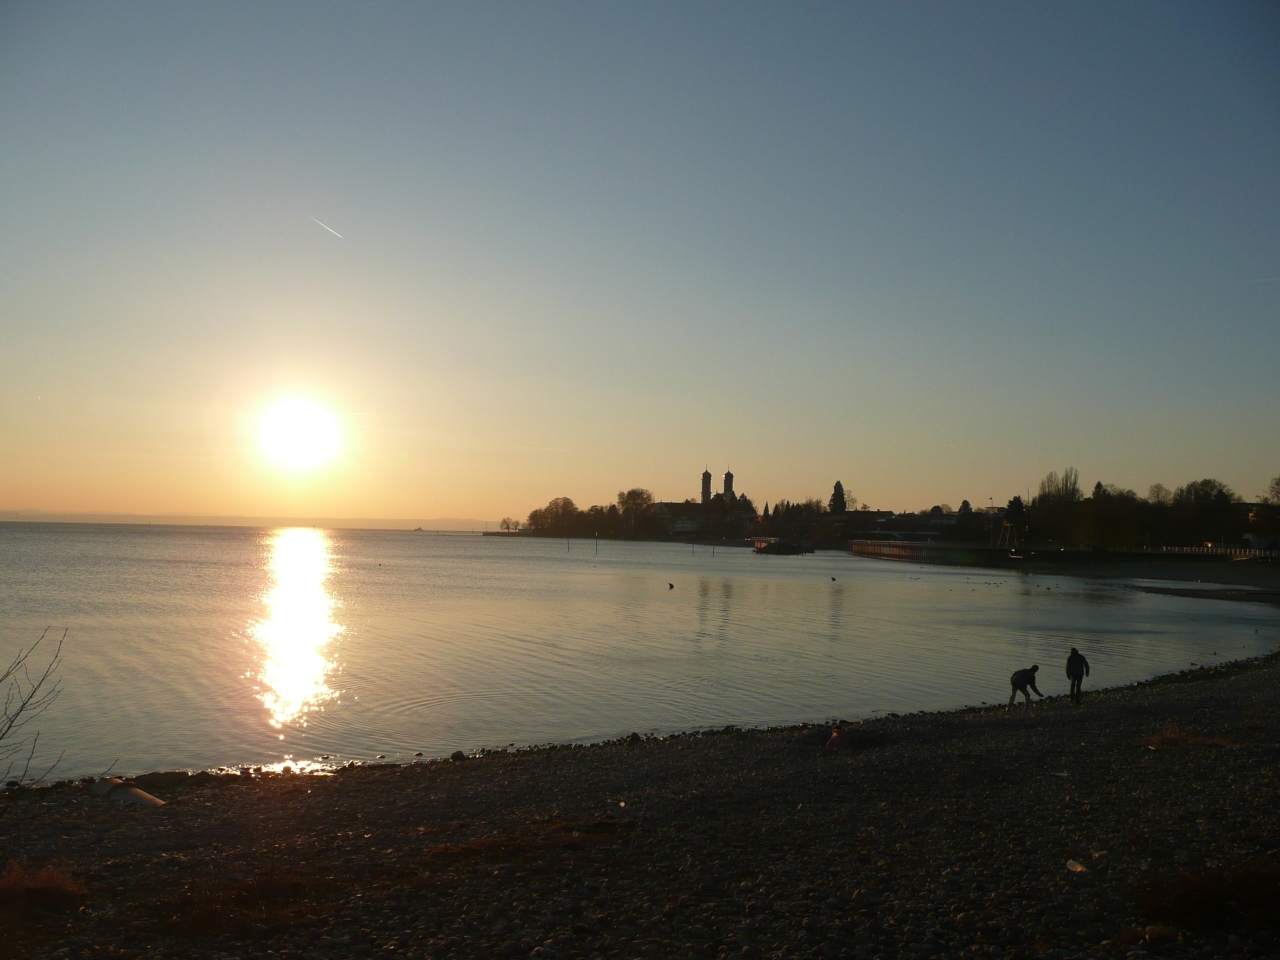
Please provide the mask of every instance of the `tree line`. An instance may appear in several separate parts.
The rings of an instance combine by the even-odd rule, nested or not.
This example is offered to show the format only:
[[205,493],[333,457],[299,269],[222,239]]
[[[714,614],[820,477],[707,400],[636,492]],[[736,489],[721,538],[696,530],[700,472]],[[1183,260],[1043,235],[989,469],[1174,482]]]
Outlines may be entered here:
[[1212,477],[1193,481],[1172,490],[1157,482],[1142,497],[1133,490],[1098,481],[1087,496],[1080,489],[1078,470],[1067,468],[1061,475],[1052,471],[1043,478],[1036,495],[1027,504],[1018,496],[1008,502],[1004,520],[1014,538],[1026,543],[1060,542],[1064,544],[1110,548],[1157,548],[1168,546],[1232,545],[1242,543],[1248,533],[1267,538],[1280,535],[1280,476],[1274,478],[1256,503],[1248,504],[1227,485]]
[[779,529],[807,525],[826,514],[843,514],[858,507],[858,499],[846,495],[841,481],[837,481],[826,504],[815,496],[798,501],[780,500],[772,507],[766,502],[762,513],[747,494],[736,494],[727,499],[723,493],[716,493],[707,505],[692,499],[663,508],[667,516],[661,514],[653,494],[648,489],[636,488],[619,492],[614,503],[580,509],[570,497],[555,497],[546,506],[532,510],[525,521],[505,517],[499,527],[505,532],[524,532],[532,535],[586,538],[597,536],[615,539],[648,539],[666,536],[672,512],[697,518],[699,534],[712,537],[740,537],[756,529],[766,533]]
[[654,511],[655,499],[649,490],[640,487],[618,492],[616,502],[606,505],[594,505],[584,510],[579,508],[570,497],[553,498],[545,507],[532,510],[524,523],[508,517],[501,521],[500,526],[503,531],[518,532],[523,529],[532,535],[586,538],[594,537],[644,539],[665,534]]
[[699,536],[730,537],[757,534],[841,539],[847,536],[874,537],[877,531],[894,533],[926,531],[941,540],[974,541],[1005,539],[1015,544],[1040,543],[1132,549],[1243,543],[1248,533],[1263,538],[1280,537],[1280,475],[1249,505],[1227,485],[1213,478],[1195,480],[1171,490],[1160,483],[1152,484],[1144,497],[1129,489],[1098,481],[1087,496],[1083,493],[1076,468],[1047,474],[1029,502],[1018,495],[1009,500],[1002,514],[974,509],[966,499],[957,511],[944,503],[916,513],[880,514],[848,493],[837,480],[828,499],[780,500],[758,512],[751,498],[741,494],[728,500],[718,493],[707,506],[691,499],[659,512],[653,493],[641,487],[619,492],[614,503],[581,509],[569,497],[559,497],[530,512],[525,522],[503,518],[502,530],[542,536],[653,539],[667,536],[671,510],[697,518]]

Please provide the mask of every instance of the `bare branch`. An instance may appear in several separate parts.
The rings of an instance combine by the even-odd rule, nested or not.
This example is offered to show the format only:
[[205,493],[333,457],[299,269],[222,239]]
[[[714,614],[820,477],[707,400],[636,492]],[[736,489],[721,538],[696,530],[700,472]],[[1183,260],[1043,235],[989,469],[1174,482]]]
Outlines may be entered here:
[[38,776],[27,781],[27,786],[33,786],[44,782],[58,765],[59,765],[65,754],[63,750],[46,769]]
[[30,647],[19,650],[7,667],[0,671],[0,684],[5,686],[3,711],[0,715],[0,761],[6,764],[4,777],[7,781],[22,753],[27,753],[18,781],[24,784],[44,780],[62,757],[39,778],[30,782],[30,772],[39,738],[38,731],[30,741],[22,734],[23,729],[55,702],[61,692],[61,681],[57,675],[61,665],[61,653],[67,634],[65,630],[43,669],[34,674],[31,669],[33,656],[50,633],[47,627]]

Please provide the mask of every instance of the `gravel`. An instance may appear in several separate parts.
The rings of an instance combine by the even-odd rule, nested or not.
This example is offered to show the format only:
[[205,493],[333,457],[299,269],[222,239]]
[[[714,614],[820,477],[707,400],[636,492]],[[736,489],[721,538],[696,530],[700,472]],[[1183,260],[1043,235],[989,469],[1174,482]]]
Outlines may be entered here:
[[1275,956],[1275,915],[1202,917],[1188,899],[1144,901],[1142,890],[1191,876],[1215,877],[1250,862],[1265,880],[1280,839],[1280,720],[1276,712],[1280,661],[1273,657],[1086,695],[1080,707],[1056,697],[1033,706],[887,717],[852,725],[852,749],[826,750],[826,726],[717,731],[397,765],[350,766],[330,776],[256,774],[138,779],[167,805],[150,808],[98,798],[82,783],[8,793],[0,821],[0,860],[56,868],[85,887],[86,895],[0,897],[0,956],[256,958],[421,957],[848,957],[869,958],[1077,957],[1148,958]]

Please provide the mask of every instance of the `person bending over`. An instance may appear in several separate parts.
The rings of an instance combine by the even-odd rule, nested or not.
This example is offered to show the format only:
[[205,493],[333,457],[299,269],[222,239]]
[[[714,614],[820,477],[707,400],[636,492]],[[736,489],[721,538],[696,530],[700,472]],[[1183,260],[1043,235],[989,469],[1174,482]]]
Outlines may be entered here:
[[1015,704],[1017,695],[1021,693],[1026,699],[1026,707],[1029,711],[1031,703],[1030,695],[1028,688],[1041,698],[1045,697],[1038,689],[1036,685],[1036,674],[1039,665],[1034,665],[1029,668],[1016,671],[1011,677],[1011,684],[1012,690],[1009,704],[1010,708]]
[[1073,703],[1079,703],[1082,691],[1082,681],[1085,676],[1089,675],[1090,667],[1087,659],[1072,646],[1066,665],[1066,674],[1070,681],[1070,695]]
[[826,744],[827,749],[841,749],[851,746],[851,738],[848,732],[842,728],[841,722],[837,721],[833,725],[830,737]]

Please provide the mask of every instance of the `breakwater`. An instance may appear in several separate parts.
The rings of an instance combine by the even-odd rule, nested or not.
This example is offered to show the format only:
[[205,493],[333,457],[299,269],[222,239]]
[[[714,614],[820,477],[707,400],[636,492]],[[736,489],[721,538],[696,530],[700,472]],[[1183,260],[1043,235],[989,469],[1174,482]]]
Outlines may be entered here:
[[1209,561],[1258,561],[1272,563],[1280,559],[1280,551],[1208,547],[1185,548],[1173,547],[1154,550],[1111,550],[1089,547],[1047,545],[1015,548],[970,542],[920,542],[893,540],[850,540],[849,547],[854,556],[908,562],[968,566],[1011,567],[1051,564],[1114,564],[1153,561],[1172,564]]
[[986,545],[965,543],[949,544],[930,542],[853,540],[848,543],[854,556],[907,562],[981,566],[1010,566],[1022,561],[1007,548],[999,548]]

